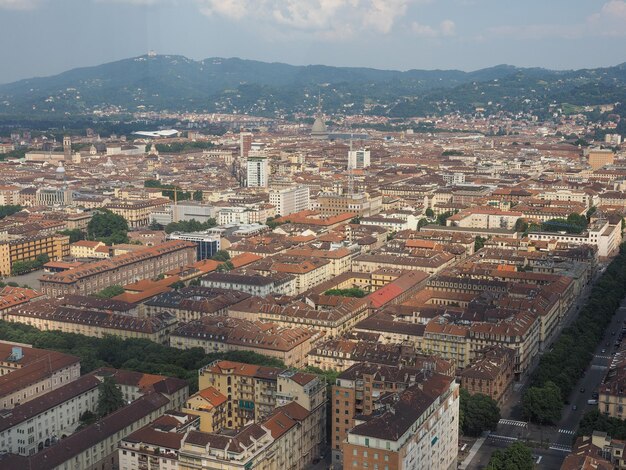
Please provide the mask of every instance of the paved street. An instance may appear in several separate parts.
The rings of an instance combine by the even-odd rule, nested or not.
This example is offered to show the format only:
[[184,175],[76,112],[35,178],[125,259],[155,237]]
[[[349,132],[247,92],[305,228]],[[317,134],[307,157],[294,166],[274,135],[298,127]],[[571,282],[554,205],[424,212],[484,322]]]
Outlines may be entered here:
[[[570,449],[582,416],[588,411],[595,408],[598,404],[588,404],[588,400],[592,400],[608,369],[626,318],[626,298],[622,302],[594,353],[593,359],[576,385],[562,411],[562,417],[557,426],[540,426],[526,423],[522,420],[521,397],[529,379],[517,384],[513,392],[502,408],[502,419],[495,430],[485,442],[466,469],[481,469],[488,463],[490,456],[495,450],[506,447],[517,440],[530,440],[544,445],[532,450],[538,460],[537,468],[558,468]],[[576,316],[579,304],[583,306],[588,297],[591,288],[587,288],[581,298],[566,316],[561,328],[570,324]]]

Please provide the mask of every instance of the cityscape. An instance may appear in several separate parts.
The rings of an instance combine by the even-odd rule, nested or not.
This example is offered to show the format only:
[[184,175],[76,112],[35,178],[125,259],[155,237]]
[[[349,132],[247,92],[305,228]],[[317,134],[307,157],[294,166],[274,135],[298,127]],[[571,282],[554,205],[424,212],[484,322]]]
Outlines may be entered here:
[[[66,30],[48,44],[55,66],[38,57],[30,38],[11,46],[34,58],[28,64],[0,51],[6,70],[0,72],[0,469],[117,470],[597,470],[626,469],[626,63],[618,64],[626,35],[626,0],[608,0],[569,11],[576,34],[551,23],[511,27],[497,6],[490,17],[482,2],[453,2],[466,19],[432,1],[197,1],[88,1],[56,6],[44,0],[0,0],[0,39],[9,38],[15,21],[55,18],[73,4],[76,24],[91,13],[98,28],[113,14],[149,22],[156,14],[171,15],[172,32],[156,33],[165,43],[187,18],[190,38],[200,33],[196,21],[207,21],[222,39],[210,49],[177,41],[178,53],[151,47],[133,55],[146,32],[133,32],[124,51],[113,36],[86,61],[74,36]],[[408,30],[417,43],[414,57],[401,48],[372,46],[371,57],[354,52],[361,34],[396,44]],[[489,54],[496,32],[511,46],[507,62],[528,65],[487,65],[481,53],[465,56],[466,42]],[[483,12],[493,24],[480,39],[470,39],[465,24]],[[242,59],[227,56],[238,47],[238,26],[259,37]],[[584,38],[614,53],[607,55],[572,57]],[[313,50],[291,66],[291,40]],[[558,61],[539,49],[552,41],[561,49]],[[537,48],[535,65],[525,55],[531,41]],[[531,0],[527,12],[553,11]],[[452,54],[432,60],[423,48]],[[63,34],[70,34],[73,46],[58,43]]]

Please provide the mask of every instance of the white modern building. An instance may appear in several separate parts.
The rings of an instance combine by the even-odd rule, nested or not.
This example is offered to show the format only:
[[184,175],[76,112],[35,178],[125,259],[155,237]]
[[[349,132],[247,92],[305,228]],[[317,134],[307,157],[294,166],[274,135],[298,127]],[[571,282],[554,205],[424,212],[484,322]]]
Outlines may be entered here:
[[269,203],[275,206],[276,214],[283,216],[309,209],[310,203],[310,192],[309,187],[302,185],[292,187],[274,190],[271,190],[269,194]]
[[247,187],[267,187],[268,183],[268,161],[266,156],[249,156],[247,160]]
[[366,147],[358,150],[350,150],[348,157],[348,169],[359,169],[368,168],[370,165],[370,149]]

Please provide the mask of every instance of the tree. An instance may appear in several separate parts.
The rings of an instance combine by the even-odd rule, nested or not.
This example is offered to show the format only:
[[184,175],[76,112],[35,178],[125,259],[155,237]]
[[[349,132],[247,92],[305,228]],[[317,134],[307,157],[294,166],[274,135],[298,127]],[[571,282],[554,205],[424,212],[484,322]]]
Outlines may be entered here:
[[355,217],[350,220],[350,224],[358,224],[362,223],[360,221],[360,217],[357,216]]
[[185,285],[183,281],[177,281],[170,285],[171,289],[178,290],[185,287]]
[[471,394],[465,389],[461,387],[460,394],[460,411],[463,417],[463,421],[462,430],[463,434],[470,436],[479,436],[485,431],[491,430],[495,429],[500,418],[500,411],[495,400],[488,396],[483,394]]
[[69,230],[64,230],[59,232],[59,234],[67,236],[69,236],[69,239],[70,243],[74,243],[78,241],[83,240],[85,236],[83,232],[79,229],[73,229]]
[[152,220],[148,227],[150,230],[159,231],[164,229],[164,226],[160,224],[154,220]]
[[21,211],[23,207],[19,205],[3,205],[1,206],[0,207],[0,219],[2,219],[6,217],[14,214]]
[[228,260],[224,262],[223,262],[218,266],[216,270],[219,272],[226,272],[230,271],[235,268],[232,262],[233,261]]
[[99,393],[97,407],[97,413],[100,418],[106,416],[124,406],[124,399],[121,391],[112,376],[106,376],[98,387]]
[[123,294],[125,292],[124,288],[120,285],[112,285],[105,288],[93,295],[96,297],[106,299],[112,298],[119,295]]
[[484,247],[484,245],[487,240],[488,239],[478,236],[475,237],[474,247],[474,251],[477,251]]
[[196,201],[202,201],[203,199],[203,192],[200,190],[196,190],[193,194],[193,200]]
[[167,225],[164,229],[166,233],[179,232],[194,232],[203,231],[216,226],[218,224],[214,218],[208,218],[205,222],[201,222],[195,219],[192,219],[188,221],[173,222]]
[[543,387],[530,387],[523,396],[522,403],[525,416],[531,421],[540,424],[553,424],[559,421],[563,404],[561,395],[561,391],[557,385],[551,381],[547,381]]
[[101,241],[108,245],[124,243],[128,243],[128,238],[127,234],[129,229],[127,221],[121,216],[114,213],[107,209],[98,209],[93,216],[88,225],[87,230],[87,234],[90,239]]
[[518,218],[513,229],[517,232],[525,233],[528,229],[528,224],[524,219],[520,218]]
[[43,253],[36,256],[34,260],[25,260],[17,261],[13,263],[11,268],[12,274],[17,275],[21,275],[41,268],[50,261],[49,255]]
[[213,256],[211,259],[217,261],[225,262],[226,261],[230,260],[230,254],[225,250],[218,250]]
[[353,297],[358,298],[362,298],[366,296],[367,292],[357,287],[352,288],[340,289],[330,289],[324,292],[325,295],[334,296]]
[[425,211],[425,213],[426,217],[431,218],[433,218],[435,215],[433,209],[429,208],[428,207]]
[[420,230],[421,230],[421,228],[429,224],[428,220],[426,218],[422,218],[418,221],[417,225],[417,229]]
[[593,206],[589,208],[586,214],[587,219],[590,220],[590,218],[594,215],[597,210],[597,207],[595,206]]
[[489,462],[485,469],[486,470],[532,470],[534,467],[534,462],[531,450],[528,446],[520,442],[515,442],[505,450],[497,450],[493,453]]
[[445,226],[447,218],[451,216],[452,215],[451,212],[444,212],[446,213],[439,214],[436,219],[438,225]]

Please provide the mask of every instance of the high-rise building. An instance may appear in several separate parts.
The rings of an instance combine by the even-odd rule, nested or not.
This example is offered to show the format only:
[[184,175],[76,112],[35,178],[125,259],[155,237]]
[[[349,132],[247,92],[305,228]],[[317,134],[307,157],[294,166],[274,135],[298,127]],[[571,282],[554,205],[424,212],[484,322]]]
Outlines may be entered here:
[[300,185],[288,188],[273,190],[270,191],[269,196],[269,200],[270,204],[274,205],[276,214],[283,216],[309,209],[310,199],[310,192],[308,186]]
[[251,149],[252,145],[253,134],[250,132],[240,132],[239,138],[240,142],[240,158],[248,158],[249,153]]
[[362,169],[370,167],[370,151],[368,147],[357,150],[350,150],[348,157],[348,169]]
[[248,157],[247,164],[247,187],[267,187],[268,183],[268,162],[266,156],[255,156],[253,157]]

